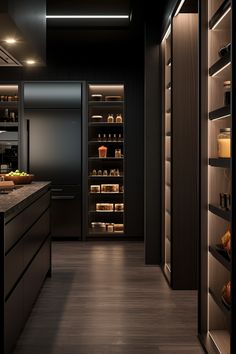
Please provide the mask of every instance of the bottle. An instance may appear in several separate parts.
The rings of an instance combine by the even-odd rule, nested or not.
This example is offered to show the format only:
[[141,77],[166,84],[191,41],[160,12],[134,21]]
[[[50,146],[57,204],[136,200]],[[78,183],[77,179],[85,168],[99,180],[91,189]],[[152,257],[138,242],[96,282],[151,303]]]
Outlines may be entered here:
[[120,133],[118,136],[118,141],[122,141],[122,135]]
[[106,134],[103,134],[103,141],[107,141]]
[[115,149],[115,158],[121,158],[121,149]]
[[99,132],[97,140],[100,141],[102,141],[101,134]]
[[108,136],[108,141],[112,141],[112,138],[110,133]]
[[222,128],[224,129],[220,129],[220,134],[218,134],[217,139],[217,145],[218,157],[221,158],[230,158],[231,156],[231,128]]
[[226,106],[230,105],[231,88],[231,81],[224,81],[224,105]]
[[117,141],[117,139],[116,134],[113,134],[113,141]]

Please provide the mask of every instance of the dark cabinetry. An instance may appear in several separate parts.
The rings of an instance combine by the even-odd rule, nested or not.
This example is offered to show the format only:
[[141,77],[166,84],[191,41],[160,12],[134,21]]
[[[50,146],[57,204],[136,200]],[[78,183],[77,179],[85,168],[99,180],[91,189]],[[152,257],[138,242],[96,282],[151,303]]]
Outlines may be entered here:
[[163,207],[162,226],[162,248],[163,271],[172,289],[197,289],[197,263],[198,217],[198,103],[197,95],[198,69],[198,13],[185,13],[181,8],[179,14],[173,14],[170,25],[162,41],[163,105],[163,170],[162,203]]
[[11,219],[9,215],[0,221],[3,223],[4,249],[4,283],[2,288],[4,307],[4,314],[2,317],[2,343],[1,352],[6,354],[11,352],[14,345],[20,332],[23,327],[39,291],[47,274],[50,274],[51,260],[50,221],[50,193],[47,188],[43,192],[41,196],[31,204],[27,206]]

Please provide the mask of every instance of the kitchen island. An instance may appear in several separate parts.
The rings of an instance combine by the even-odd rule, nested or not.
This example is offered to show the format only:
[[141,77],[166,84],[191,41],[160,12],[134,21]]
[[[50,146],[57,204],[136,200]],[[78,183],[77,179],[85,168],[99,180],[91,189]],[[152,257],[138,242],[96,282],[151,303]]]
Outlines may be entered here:
[[6,194],[0,194],[0,215],[1,241],[1,267],[2,271],[1,284],[1,297],[2,302],[1,311],[1,353],[7,354],[11,352],[18,337],[26,321],[36,299],[42,285],[46,277],[51,275],[51,251],[50,228],[50,182],[33,182],[31,184],[20,186]]

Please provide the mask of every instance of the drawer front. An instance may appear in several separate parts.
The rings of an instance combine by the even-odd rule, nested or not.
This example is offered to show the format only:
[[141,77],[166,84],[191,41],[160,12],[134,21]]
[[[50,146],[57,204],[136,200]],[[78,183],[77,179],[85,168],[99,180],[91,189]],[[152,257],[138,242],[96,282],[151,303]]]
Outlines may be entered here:
[[51,242],[49,237],[45,242],[34,260],[25,274],[23,278],[23,316],[25,322],[31,310],[39,292],[47,273],[50,268],[50,254]]
[[19,242],[5,257],[5,261],[4,280],[4,293],[5,297],[6,297],[22,273],[24,269],[23,258],[23,242]]
[[50,192],[49,191],[31,205],[25,209],[11,221],[5,225],[5,254],[27,230],[43,212],[45,210],[49,207],[50,203]]
[[32,227],[27,233],[23,239],[24,251],[24,255],[23,259],[24,263],[24,268],[27,267],[27,266],[43,242],[50,233],[50,210],[48,209],[41,217]]
[[4,327],[5,331],[5,354],[11,353],[15,343],[19,335],[24,324],[23,319],[23,284],[21,281],[17,286],[5,304],[5,323]]

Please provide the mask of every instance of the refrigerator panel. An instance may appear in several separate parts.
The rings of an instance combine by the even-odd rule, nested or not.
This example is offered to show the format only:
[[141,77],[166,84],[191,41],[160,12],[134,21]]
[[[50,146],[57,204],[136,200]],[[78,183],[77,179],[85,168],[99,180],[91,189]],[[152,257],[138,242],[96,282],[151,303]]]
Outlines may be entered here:
[[40,108],[44,109],[51,108],[73,109],[77,108],[81,108],[81,84],[74,82],[37,82],[30,82],[24,84],[24,107],[27,109],[31,109]]
[[81,185],[81,110],[61,110],[25,110],[25,118],[27,127],[28,163],[29,172],[34,174],[37,180],[50,180],[54,184]]

